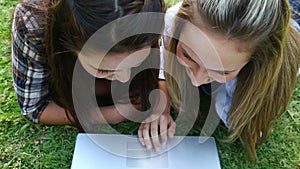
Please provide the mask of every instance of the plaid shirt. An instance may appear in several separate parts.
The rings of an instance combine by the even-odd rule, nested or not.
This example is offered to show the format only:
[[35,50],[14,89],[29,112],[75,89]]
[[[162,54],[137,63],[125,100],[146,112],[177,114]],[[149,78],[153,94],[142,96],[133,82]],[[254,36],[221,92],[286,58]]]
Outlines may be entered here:
[[12,30],[11,34],[12,38],[12,62],[13,72],[14,88],[16,92],[19,106],[20,106],[22,114],[27,116],[31,121],[37,122],[40,115],[47,105],[51,100],[49,95],[48,84],[50,76],[50,70],[48,64],[46,52],[45,48],[42,43],[45,33],[44,26],[45,28],[44,22],[42,22],[45,18],[43,14],[40,10],[20,4],[18,4],[15,9],[13,17]]

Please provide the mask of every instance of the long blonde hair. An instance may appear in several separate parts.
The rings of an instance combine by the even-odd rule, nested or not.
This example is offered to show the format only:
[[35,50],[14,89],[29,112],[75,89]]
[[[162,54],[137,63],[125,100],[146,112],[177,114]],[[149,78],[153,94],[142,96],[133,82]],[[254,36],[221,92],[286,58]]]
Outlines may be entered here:
[[[229,129],[231,133],[227,141],[233,141],[239,138],[245,147],[250,157],[256,160],[256,147],[265,141],[273,121],[286,111],[290,99],[297,81],[297,71],[299,67],[300,47],[300,37],[298,33],[291,24],[291,10],[288,0],[184,0],[177,16],[187,20],[196,25],[200,23],[193,23],[198,20],[195,18],[196,14],[204,18],[204,22],[214,30],[234,39],[248,42],[255,45],[254,50],[248,63],[239,73],[237,77],[237,85],[228,117]],[[184,68],[177,61],[176,57],[167,57],[165,64],[165,68],[170,72],[179,76],[180,80],[176,83],[170,75],[166,75],[167,83],[172,103],[175,109],[179,110],[180,101],[180,91],[178,86],[185,86],[185,83],[190,83]],[[180,35],[181,30],[184,25],[175,18],[174,35]],[[177,40],[172,38],[168,45],[168,50],[172,53],[176,53]],[[189,92],[187,88],[184,92]]]

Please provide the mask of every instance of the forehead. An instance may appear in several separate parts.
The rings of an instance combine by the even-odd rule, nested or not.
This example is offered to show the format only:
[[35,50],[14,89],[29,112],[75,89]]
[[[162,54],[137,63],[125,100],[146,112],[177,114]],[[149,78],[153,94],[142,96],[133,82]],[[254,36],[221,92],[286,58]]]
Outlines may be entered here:
[[228,70],[231,69],[235,69],[249,60],[252,52],[249,48],[249,44],[235,40],[231,39],[226,36],[216,32],[208,31],[204,29],[203,30],[190,24],[186,24],[183,28],[181,32],[179,40],[185,50],[186,49],[189,53],[193,53],[193,55],[197,57],[192,58],[197,62],[200,62],[204,64],[208,67],[212,69],[219,69],[220,67],[224,67]]

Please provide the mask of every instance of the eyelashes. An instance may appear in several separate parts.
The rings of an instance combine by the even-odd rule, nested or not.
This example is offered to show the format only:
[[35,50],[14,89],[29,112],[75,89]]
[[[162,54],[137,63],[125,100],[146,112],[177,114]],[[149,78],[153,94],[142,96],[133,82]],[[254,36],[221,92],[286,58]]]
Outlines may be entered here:
[[215,73],[217,73],[223,76],[226,76],[230,74],[229,72],[224,72],[218,71]]
[[196,63],[185,50],[181,44],[180,43],[181,52],[185,58],[194,63]]
[[183,50],[182,49],[183,56],[189,60],[193,62],[196,62]]
[[109,72],[110,71],[102,70],[97,70],[99,73],[104,74],[108,74]]
[[113,73],[115,71],[103,70],[99,70],[99,69],[96,71],[102,74],[106,75],[110,73]]

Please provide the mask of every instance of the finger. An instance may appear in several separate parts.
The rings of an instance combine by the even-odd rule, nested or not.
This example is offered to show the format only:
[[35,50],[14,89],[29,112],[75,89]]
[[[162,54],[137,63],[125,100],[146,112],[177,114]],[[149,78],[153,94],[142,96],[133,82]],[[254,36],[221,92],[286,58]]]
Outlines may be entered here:
[[161,140],[162,144],[166,144],[167,140],[167,133],[168,127],[167,129],[168,125],[168,117],[164,116],[161,116],[160,121],[160,125],[159,123],[160,127],[160,132]]
[[158,132],[158,120],[156,120],[152,122],[151,125],[151,137],[153,144],[154,147],[156,151],[159,151],[160,147],[160,142]]
[[142,131],[142,132],[144,143],[147,148],[147,149],[151,149],[152,147],[152,145],[149,132],[150,124],[151,123],[146,123],[143,128]]
[[144,128],[144,124],[141,124],[138,131],[138,136],[140,143],[144,146],[145,146],[145,142],[144,141],[142,129]]
[[176,124],[173,120],[172,118],[169,124],[168,132],[168,136],[171,138],[173,138],[176,130]]

